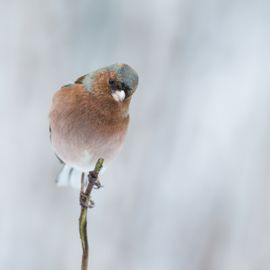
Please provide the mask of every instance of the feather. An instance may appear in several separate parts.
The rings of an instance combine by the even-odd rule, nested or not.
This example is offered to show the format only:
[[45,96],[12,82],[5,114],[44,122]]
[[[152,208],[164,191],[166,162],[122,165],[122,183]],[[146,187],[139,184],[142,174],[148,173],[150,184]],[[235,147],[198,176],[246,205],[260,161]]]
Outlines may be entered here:
[[[60,172],[56,180],[56,182],[59,187],[64,186],[70,186],[77,189],[80,189],[81,185],[81,178],[82,172],[81,172],[78,170],[67,165],[65,165]],[[84,180],[84,185],[88,184],[87,183],[87,178],[85,173]]]

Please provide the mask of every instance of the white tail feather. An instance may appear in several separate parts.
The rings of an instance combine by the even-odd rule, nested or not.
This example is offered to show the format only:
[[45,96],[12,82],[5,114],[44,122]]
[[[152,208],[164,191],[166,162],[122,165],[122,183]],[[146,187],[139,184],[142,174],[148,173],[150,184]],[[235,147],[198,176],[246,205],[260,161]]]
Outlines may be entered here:
[[[70,186],[77,189],[80,189],[81,185],[81,178],[82,172],[81,172],[78,170],[67,165],[65,165],[62,169],[58,176],[56,180],[56,182],[58,186]],[[87,178],[85,174],[84,181],[85,186],[87,182]]]

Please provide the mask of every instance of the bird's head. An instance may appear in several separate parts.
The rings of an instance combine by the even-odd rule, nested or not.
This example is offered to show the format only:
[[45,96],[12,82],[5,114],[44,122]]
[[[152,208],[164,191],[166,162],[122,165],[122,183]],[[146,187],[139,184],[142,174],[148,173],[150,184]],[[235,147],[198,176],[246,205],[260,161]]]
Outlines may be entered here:
[[102,68],[81,77],[74,82],[84,84],[85,89],[90,92],[94,95],[99,96],[104,96],[112,98],[118,102],[122,102],[129,99],[132,96],[136,89],[138,84],[138,76],[135,70],[126,64],[114,64],[107,67]]

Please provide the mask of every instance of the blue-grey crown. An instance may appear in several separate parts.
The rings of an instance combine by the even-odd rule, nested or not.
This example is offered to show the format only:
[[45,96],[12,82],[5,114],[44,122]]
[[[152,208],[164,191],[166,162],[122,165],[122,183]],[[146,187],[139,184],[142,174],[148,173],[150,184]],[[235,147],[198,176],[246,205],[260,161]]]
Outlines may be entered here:
[[118,79],[121,81],[131,89],[134,90],[137,88],[138,82],[138,75],[136,71],[128,65],[126,64],[114,64],[110,66],[109,65],[108,69],[113,71],[117,73]]

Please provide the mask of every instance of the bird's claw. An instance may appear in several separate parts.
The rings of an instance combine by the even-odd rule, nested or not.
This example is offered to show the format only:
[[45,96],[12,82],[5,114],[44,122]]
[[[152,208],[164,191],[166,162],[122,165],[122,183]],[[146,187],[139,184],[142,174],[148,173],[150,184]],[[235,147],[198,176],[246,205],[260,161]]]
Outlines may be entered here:
[[103,186],[97,178],[93,184],[93,186],[95,189],[99,189],[103,187]]
[[92,173],[94,172],[90,172],[89,175],[89,181],[93,186],[94,189],[99,189],[103,187],[98,179],[98,177],[94,174]]
[[85,193],[81,192],[80,195],[80,203],[81,207],[86,208],[93,208],[95,205],[94,201],[90,199],[90,196],[87,196]]

